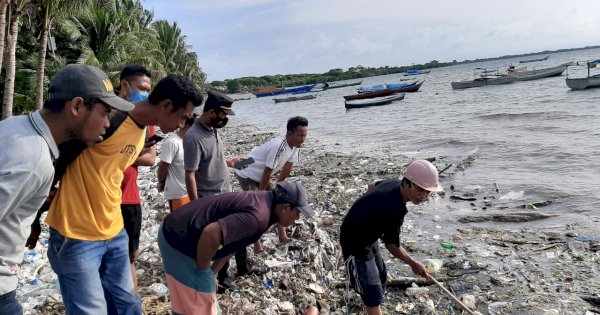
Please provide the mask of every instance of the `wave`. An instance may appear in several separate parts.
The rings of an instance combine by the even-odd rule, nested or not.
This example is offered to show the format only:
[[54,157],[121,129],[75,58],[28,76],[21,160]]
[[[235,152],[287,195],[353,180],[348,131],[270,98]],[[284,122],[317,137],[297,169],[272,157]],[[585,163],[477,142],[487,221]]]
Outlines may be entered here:
[[525,119],[537,118],[538,119],[556,119],[579,118],[583,118],[594,117],[598,115],[579,115],[567,112],[561,111],[552,111],[550,112],[542,111],[540,112],[535,112],[513,113],[500,113],[486,114],[475,116],[478,118],[489,120],[497,120],[508,119],[508,120],[524,118]]

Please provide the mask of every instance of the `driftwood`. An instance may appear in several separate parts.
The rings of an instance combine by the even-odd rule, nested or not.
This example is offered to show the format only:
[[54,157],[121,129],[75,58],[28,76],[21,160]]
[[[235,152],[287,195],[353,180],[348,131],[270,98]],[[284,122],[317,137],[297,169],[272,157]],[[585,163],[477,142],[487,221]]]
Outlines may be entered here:
[[459,222],[463,223],[482,222],[486,221],[509,222],[525,222],[550,218],[559,216],[555,214],[550,214],[539,212],[516,212],[514,213],[502,213],[490,214],[478,216],[465,216],[458,219]]

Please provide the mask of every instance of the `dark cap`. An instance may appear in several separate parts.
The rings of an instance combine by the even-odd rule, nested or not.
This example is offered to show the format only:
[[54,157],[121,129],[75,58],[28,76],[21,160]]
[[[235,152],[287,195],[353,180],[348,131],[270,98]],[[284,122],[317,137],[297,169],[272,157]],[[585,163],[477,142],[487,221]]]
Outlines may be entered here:
[[236,115],[232,109],[232,105],[234,101],[232,98],[223,93],[216,91],[208,91],[208,96],[204,106],[204,111],[207,111],[211,109],[216,109],[220,110],[224,112],[228,115]]
[[131,111],[135,106],[131,103],[115,95],[111,81],[103,71],[95,67],[82,64],[69,64],[62,69],[54,76],[50,82],[49,91],[49,100],[70,100],[76,97],[80,97],[86,100],[96,98],[116,109],[123,111]]
[[303,186],[299,183],[287,181],[284,181],[277,183],[276,193],[278,198],[290,204],[299,208],[300,212],[306,216],[311,217],[315,215],[315,211],[308,206],[307,200],[307,196],[306,191]]

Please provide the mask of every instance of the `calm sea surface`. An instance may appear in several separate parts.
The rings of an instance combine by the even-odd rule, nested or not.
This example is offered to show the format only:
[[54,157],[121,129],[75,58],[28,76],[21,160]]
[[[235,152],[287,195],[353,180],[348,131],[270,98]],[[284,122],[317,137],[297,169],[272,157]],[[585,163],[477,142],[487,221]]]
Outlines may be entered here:
[[[433,69],[430,74],[417,76],[426,80],[418,93],[407,93],[405,99],[385,106],[345,110],[342,96],[355,93],[355,87],[326,90],[312,100],[276,104],[268,97],[236,102],[234,121],[255,124],[262,128],[283,130],[287,119],[294,115],[304,115],[310,122],[309,136],[331,147],[333,151],[353,152],[371,156],[396,154],[419,158],[445,156],[445,163],[456,163],[475,153],[477,157],[473,165],[452,178],[450,182],[458,187],[475,186],[492,191],[494,182],[498,184],[503,194],[523,191],[523,197],[513,202],[517,204],[552,200],[553,204],[543,210],[568,214],[567,218],[581,218],[596,212],[600,206],[600,88],[572,92],[565,84],[565,76],[501,85],[458,90],[451,90],[450,81],[471,79],[474,67],[504,67],[525,58],[515,58]],[[587,60],[600,58],[600,49],[552,54],[547,61],[526,64],[530,69],[554,66],[565,62]],[[400,75],[364,78],[363,85],[398,82]]]

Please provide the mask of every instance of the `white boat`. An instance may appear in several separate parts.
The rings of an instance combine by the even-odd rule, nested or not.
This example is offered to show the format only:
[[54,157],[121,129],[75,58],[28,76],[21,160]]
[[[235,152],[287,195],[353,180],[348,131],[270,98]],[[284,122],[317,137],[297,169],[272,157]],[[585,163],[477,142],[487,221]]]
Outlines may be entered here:
[[560,76],[566,69],[570,65],[573,63],[566,63],[555,67],[541,69],[529,70],[523,69],[523,70],[512,67],[509,67],[509,72],[508,70],[509,75],[514,76],[517,81],[523,81],[539,79],[549,77],[556,76]]
[[487,75],[483,75],[472,80],[456,81],[451,82],[452,89],[464,89],[468,88],[485,86],[490,85],[495,85],[506,84],[511,83],[516,81],[515,77],[508,75],[492,75],[494,76]]
[[585,65],[587,68],[587,77],[579,78],[575,78],[571,77],[567,74],[566,82],[567,86],[573,90],[580,90],[588,88],[596,87],[600,87],[600,74],[591,74],[591,69],[594,69],[600,63],[600,59],[586,62],[579,62],[574,66],[581,66]]

